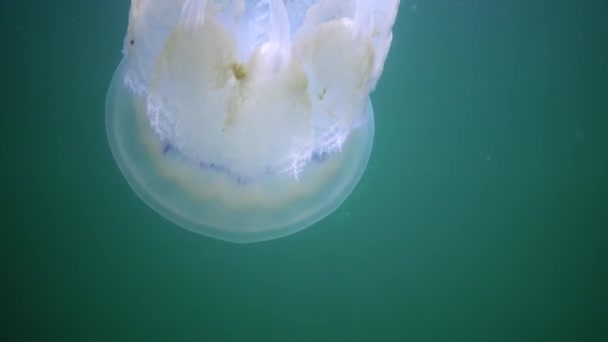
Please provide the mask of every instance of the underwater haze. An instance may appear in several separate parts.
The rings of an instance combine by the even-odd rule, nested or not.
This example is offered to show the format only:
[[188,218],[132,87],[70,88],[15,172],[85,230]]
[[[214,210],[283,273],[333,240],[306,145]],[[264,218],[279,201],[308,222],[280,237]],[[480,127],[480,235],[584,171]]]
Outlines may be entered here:
[[393,43],[372,98],[376,130],[371,157],[357,187],[337,210],[311,227],[279,239],[243,245],[225,242],[191,232],[166,220],[137,197],[116,166],[106,137],[104,103],[113,73],[121,60],[130,4],[129,0],[63,1],[5,1],[0,4],[0,33],[3,45],[0,163],[0,341],[15,341],[607,341],[608,283],[608,46],[607,1],[402,0],[393,31]]

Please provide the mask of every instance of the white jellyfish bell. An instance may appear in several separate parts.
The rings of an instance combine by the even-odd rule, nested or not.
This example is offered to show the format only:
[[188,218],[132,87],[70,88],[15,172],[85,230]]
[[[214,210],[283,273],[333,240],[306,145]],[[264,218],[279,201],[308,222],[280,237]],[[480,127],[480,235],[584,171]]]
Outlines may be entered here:
[[124,44],[124,58],[115,72],[106,100],[106,126],[111,149],[120,169],[138,196],[155,210],[179,226],[210,237],[241,243],[261,241],[288,235],[305,228],[332,213],[352,191],[364,172],[372,149],[374,130],[373,110],[369,97],[379,79],[390,46],[399,0],[132,0],[127,33]]

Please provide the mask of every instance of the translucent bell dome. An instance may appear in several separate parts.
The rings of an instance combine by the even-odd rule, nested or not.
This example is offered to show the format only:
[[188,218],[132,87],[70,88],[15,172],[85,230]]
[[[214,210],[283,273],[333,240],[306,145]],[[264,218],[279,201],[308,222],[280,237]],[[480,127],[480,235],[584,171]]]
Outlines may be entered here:
[[227,0],[132,0],[123,58],[114,75],[106,100],[106,126],[111,149],[121,171],[138,196],[152,208],[179,226],[210,237],[241,243],[261,241],[288,235],[312,225],[334,211],[350,194],[365,170],[373,146],[374,120],[369,95],[380,77],[392,38],[391,32],[399,4],[399,0],[267,0],[263,1]]

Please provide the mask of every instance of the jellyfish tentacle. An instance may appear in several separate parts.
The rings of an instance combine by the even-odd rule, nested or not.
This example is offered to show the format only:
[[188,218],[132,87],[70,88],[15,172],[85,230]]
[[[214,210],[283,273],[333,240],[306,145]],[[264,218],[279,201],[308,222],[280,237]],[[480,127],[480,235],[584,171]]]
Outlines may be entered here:
[[371,36],[374,26],[373,7],[372,9],[371,0],[357,0],[355,13],[354,18],[354,30],[353,34],[355,39],[359,39],[366,36]]
[[289,19],[285,5],[282,0],[269,0],[270,16],[270,23],[271,23],[269,35],[269,43],[274,55],[273,57],[279,59],[276,61],[281,66],[286,64],[291,57],[291,48],[290,25]]
[[269,37],[270,35],[270,41],[277,44],[283,48],[287,47],[291,44],[290,33],[290,24],[286,8],[282,0],[270,0],[269,4],[270,6],[270,11],[271,27]]
[[204,24],[205,14],[206,9],[207,5],[207,0],[186,0],[183,5],[180,20],[187,30],[194,31],[199,28]]

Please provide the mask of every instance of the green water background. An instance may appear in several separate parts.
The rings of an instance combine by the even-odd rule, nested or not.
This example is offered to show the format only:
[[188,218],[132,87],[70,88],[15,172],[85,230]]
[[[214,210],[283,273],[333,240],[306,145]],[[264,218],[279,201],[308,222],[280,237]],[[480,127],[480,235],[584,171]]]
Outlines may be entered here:
[[608,341],[608,103],[608,6],[606,1],[462,1],[438,0],[402,1],[384,76],[373,96],[376,115],[376,141],[368,170],[350,198],[334,214],[305,231],[282,239],[250,245],[237,245],[206,238],[173,226],[140,201],[125,182],[112,158],[104,131],[104,97],[113,72],[119,61],[129,5],[127,0],[63,1],[5,1],[0,4],[0,34],[2,39],[0,175],[0,341],[363,340],[464,341]]

